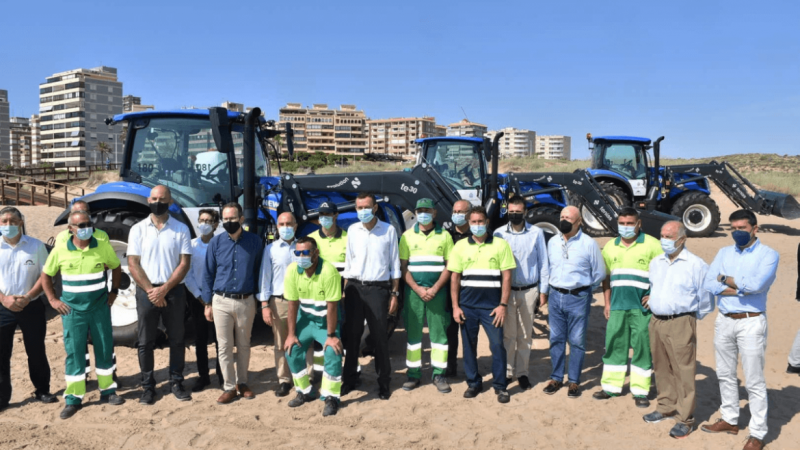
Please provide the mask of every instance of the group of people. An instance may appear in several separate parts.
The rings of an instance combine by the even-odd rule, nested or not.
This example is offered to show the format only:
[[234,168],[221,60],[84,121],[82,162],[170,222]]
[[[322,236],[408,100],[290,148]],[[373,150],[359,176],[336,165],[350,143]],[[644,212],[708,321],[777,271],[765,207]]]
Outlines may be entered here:
[[[172,199],[168,187],[154,186],[148,198],[151,214],[131,228],[128,238],[127,263],[135,284],[142,393],[139,403],[155,403],[154,352],[160,322],[169,340],[169,387],[176,400],[189,401],[192,394],[183,388],[185,310],[188,306],[194,319],[199,377],[190,391],[198,392],[210,385],[208,349],[210,322],[217,349],[217,373],[223,392],[217,403],[256,398],[248,383],[251,332],[257,308],[274,333],[278,397],[297,391],[288,405],[296,408],[317,398],[324,399],[323,416],[337,414],[340,397],[361,386],[359,357],[365,325],[369,327],[380,399],[390,399],[389,322],[401,307],[407,334],[405,391],[413,390],[422,384],[423,327],[427,323],[430,340],[431,382],[440,393],[452,392],[448,380],[456,375],[460,330],[467,387],[463,397],[474,398],[484,390],[477,362],[479,328],[484,328],[492,355],[492,386],[500,404],[509,402],[508,384],[515,378],[523,391],[533,388],[528,373],[534,317],[542,306],[548,304],[552,371],[543,391],[550,396],[566,386],[568,398],[579,398],[593,289],[602,287],[607,324],[601,388],[592,397],[604,402],[622,395],[630,360],[630,391],[637,407],[648,408],[652,374],[658,387],[657,408],[643,417],[648,424],[674,418],[670,436],[683,439],[694,430],[697,322],[719,306],[714,339],[723,418],[701,429],[711,433],[738,433],[737,357],[741,355],[751,412],[750,433],[745,449],[761,449],[767,430],[767,397],[764,377],[767,293],[776,276],[779,254],[758,240],[756,216],[742,209],[729,216],[735,245],[721,249],[710,266],[686,248],[686,230],[681,222],[665,223],[660,240],[643,233],[637,210],[624,207],[618,214],[618,236],[600,249],[595,240],[581,232],[581,212],[571,205],[561,210],[559,232],[546,243],[543,230],[526,222],[526,201],[516,196],[507,203],[508,224],[490,232],[487,211],[462,199],[453,206],[450,231],[444,229],[431,198],[416,202],[416,224],[399,237],[392,225],[378,219],[378,206],[373,195],[361,192],[354,202],[358,220],[345,231],[338,226],[337,204],[327,201],[318,206],[320,230],[298,239],[296,218],[288,211],[277,216],[277,239],[264,248],[260,237],[243,228],[244,218],[239,203],[198,212],[198,237],[192,240],[188,226],[168,215]],[[45,311],[40,292],[62,317],[66,358],[65,420],[79,411],[86,391],[87,341],[91,336],[101,402],[119,406],[125,400],[117,394],[110,310],[119,290],[122,266],[104,231],[93,228],[88,204],[78,201],[71,206],[68,230],[59,235],[49,256],[42,242],[20,233],[23,217],[15,207],[0,210],[0,357],[0,408],[6,408],[11,397],[10,360],[14,329],[21,327],[36,399],[49,404],[58,400],[50,392],[49,367],[44,348]],[[800,332],[786,370],[800,374]],[[61,275],[61,295],[56,295],[52,278]],[[225,233],[215,233],[221,222]]]

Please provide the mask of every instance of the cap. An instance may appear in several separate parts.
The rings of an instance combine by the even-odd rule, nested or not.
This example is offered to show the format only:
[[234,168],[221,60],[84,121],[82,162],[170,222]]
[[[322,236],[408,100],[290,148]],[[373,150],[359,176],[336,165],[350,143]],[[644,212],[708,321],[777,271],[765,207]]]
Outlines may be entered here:
[[335,203],[330,201],[326,201],[321,204],[318,209],[318,212],[321,213],[335,214],[338,213],[338,209],[336,204]]
[[426,198],[420,198],[416,203],[415,209],[427,208],[428,209],[434,209],[434,203],[432,199]]

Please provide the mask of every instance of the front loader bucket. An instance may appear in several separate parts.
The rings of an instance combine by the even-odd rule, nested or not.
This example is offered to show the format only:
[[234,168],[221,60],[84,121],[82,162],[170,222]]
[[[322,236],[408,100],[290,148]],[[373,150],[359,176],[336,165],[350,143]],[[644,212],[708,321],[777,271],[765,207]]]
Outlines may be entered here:
[[645,233],[656,238],[660,238],[661,234],[661,229],[666,222],[671,221],[681,221],[681,218],[654,210],[638,210],[639,216],[642,224],[642,228]]
[[769,213],[776,216],[791,220],[800,218],[800,205],[796,199],[790,195],[770,191],[760,190],[757,192],[770,203],[772,203],[772,207]]

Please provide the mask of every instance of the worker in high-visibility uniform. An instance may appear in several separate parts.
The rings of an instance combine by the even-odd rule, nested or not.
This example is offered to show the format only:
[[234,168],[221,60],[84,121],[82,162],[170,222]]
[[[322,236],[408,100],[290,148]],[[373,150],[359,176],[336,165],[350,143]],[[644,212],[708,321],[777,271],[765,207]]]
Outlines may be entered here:
[[432,199],[422,198],[417,201],[415,208],[418,223],[402,235],[399,244],[399,253],[403,278],[406,283],[404,312],[407,331],[407,350],[406,363],[408,367],[408,380],[403,385],[403,390],[411,390],[420,385],[421,376],[422,336],[425,319],[427,319],[431,343],[431,364],[433,368],[433,382],[439,392],[450,393],[451,389],[445,377],[448,358],[448,341],[446,332],[451,320],[450,314],[446,311],[445,304],[447,300],[446,288],[450,275],[446,266],[449,255],[454,245],[451,235],[435,222],[436,210]]

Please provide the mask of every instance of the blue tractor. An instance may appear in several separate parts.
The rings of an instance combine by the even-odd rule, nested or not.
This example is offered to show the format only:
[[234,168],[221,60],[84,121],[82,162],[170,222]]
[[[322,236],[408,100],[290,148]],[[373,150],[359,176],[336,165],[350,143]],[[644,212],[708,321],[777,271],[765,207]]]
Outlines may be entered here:
[[[714,233],[720,222],[720,212],[716,203],[710,196],[709,179],[739,207],[764,215],[772,215],[792,219],[800,218],[800,206],[792,196],[758,189],[728,163],[715,161],[705,164],[666,166],[660,166],[660,143],[665,137],[661,137],[652,142],[648,138],[625,136],[606,136],[593,138],[589,133],[587,137],[592,158],[591,174],[600,185],[605,194],[619,207],[632,205],[642,209],[660,211],[680,218],[686,227],[688,235],[692,237],[705,237]],[[607,230],[595,218],[582,202],[578,202],[582,207],[584,229],[589,235],[600,236],[607,234]]]

